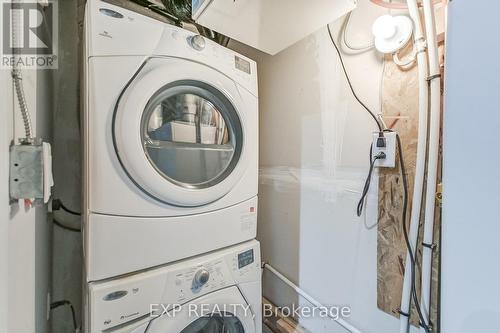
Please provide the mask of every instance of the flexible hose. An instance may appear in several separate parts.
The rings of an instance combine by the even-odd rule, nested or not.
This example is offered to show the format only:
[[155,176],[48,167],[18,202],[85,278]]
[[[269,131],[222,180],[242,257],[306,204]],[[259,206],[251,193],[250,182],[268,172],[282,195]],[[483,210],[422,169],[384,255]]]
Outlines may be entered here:
[[17,33],[20,28],[19,24],[18,11],[12,11],[11,27],[12,33],[12,40],[14,60],[13,62],[12,77],[19,106],[23,121],[25,133],[26,140],[30,142],[33,138],[33,131],[31,119],[24,91],[22,80],[22,75],[21,71],[18,67],[16,57],[19,53],[16,47],[19,45]]
[[56,308],[67,305],[70,308],[72,317],[73,327],[75,332],[79,332],[79,327],[77,323],[75,311],[74,307],[70,301],[68,300],[60,300],[62,301],[57,301],[50,304],[50,310],[56,309]]
[[366,52],[373,49],[374,48],[374,44],[373,42],[363,45],[353,45],[349,42],[347,34],[351,18],[352,12],[349,12],[346,16],[346,17],[342,26],[342,39],[344,46],[346,46],[350,51],[360,53]]
[[26,139],[31,140],[33,137],[32,124],[30,115],[25,96],[24,89],[22,82],[22,78],[21,71],[17,68],[12,69],[12,76],[16,94],[20,109],[23,121]]
[[410,65],[412,68],[413,66],[416,62],[416,54],[414,50],[413,50],[411,55],[410,55],[409,59],[405,60],[405,61],[400,59],[399,56],[399,51],[395,52],[393,55],[393,60],[395,64],[407,70],[408,69],[410,69]]

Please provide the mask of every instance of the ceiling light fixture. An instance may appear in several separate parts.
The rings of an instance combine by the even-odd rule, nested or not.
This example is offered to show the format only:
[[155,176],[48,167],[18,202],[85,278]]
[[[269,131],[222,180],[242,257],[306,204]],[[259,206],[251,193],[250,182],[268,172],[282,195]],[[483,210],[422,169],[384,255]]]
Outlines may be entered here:
[[413,31],[413,25],[411,19],[406,16],[400,15],[399,16],[383,15],[375,21],[372,28],[372,32],[375,38],[375,46],[378,51],[382,53],[395,53],[405,47],[411,38]]

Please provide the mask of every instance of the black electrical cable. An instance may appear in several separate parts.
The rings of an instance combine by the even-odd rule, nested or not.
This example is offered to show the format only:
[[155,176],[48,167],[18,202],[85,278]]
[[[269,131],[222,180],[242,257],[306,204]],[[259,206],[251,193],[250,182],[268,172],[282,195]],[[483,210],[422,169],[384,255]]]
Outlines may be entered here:
[[[399,135],[396,135],[399,149],[399,156],[404,188],[404,196],[403,219],[402,223],[405,240],[410,256],[412,272],[412,295],[422,326],[426,332],[430,333],[431,331],[430,327],[426,324],[418,299],[415,286],[416,276],[415,272],[416,264],[415,257],[409,241],[408,232],[406,226],[406,217],[408,202],[408,187],[405,168],[404,167],[404,163],[401,143]],[[376,123],[382,137],[384,131],[385,131],[374,113],[360,100],[355,91],[345,66],[342,55],[334,39],[329,25],[327,27],[330,39],[339,57],[340,62],[351,92],[360,105],[367,111]],[[358,204],[358,209],[357,211],[359,217],[362,211],[364,199],[369,188],[370,184],[371,174],[373,170],[374,163],[376,159],[370,162],[370,171],[364,187],[362,198]]]
[[365,199],[368,193],[370,187],[372,175],[376,161],[380,159],[384,159],[386,158],[386,154],[382,152],[381,152],[371,159],[372,153],[372,146],[370,146],[370,166],[368,175],[365,182],[361,198],[360,199],[357,206],[357,216],[360,217],[362,213]]
[[415,275],[416,268],[416,264],[415,255],[413,252],[409,238],[408,232],[406,224],[408,203],[408,183],[404,161],[401,140],[398,134],[396,134],[397,143],[398,147],[398,152],[403,186],[404,194],[403,201],[402,224],[403,232],[405,241],[410,258],[411,268],[411,292],[412,296],[419,318],[421,325],[427,333],[431,333],[431,329],[425,321],[416,291],[416,273]]
[[74,308],[72,304],[69,300],[60,300],[62,301],[57,301],[50,304],[50,309],[52,310],[59,307],[66,305],[67,305],[70,307],[72,316],[73,325],[75,332],[77,332],[79,328],[76,320],[76,317]]
[[[66,207],[62,202],[62,201],[58,199],[54,199],[52,202],[52,209],[55,210],[59,210],[61,209],[65,211],[70,214],[77,216],[81,216],[81,213],[79,213]],[[81,232],[81,229],[73,228],[74,227],[67,226],[59,221],[57,219],[53,218],[53,223],[57,226],[65,230],[67,230],[73,232]]]
[[75,211],[68,208],[61,202],[60,201],[61,208],[65,211],[73,215],[81,216],[81,213]]
[[66,207],[60,199],[54,199],[52,202],[52,208],[53,210],[57,210],[61,209],[72,215],[81,216],[81,213],[73,210]]
[[59,227],[65,230],[71,231],[74,232],[81,232],[81,230],[76,228],[70,227],[63,224],[54,218],[53,219],[53,223]]
[[[380,138],[383,139],[383,135],[384,129],[377,117],[360,99],[355,91],[351,81],[344,63],[342,55],[339,48],[336,44],[334,39],[329,25],[327,23],[327,28],[330,39],[334,47],[339,58],[340,62],[342,68],[351,92],[360,105],[366,110],[375,122],[378,128]],[[372,161],[372,148],[370,148],[370,168],[368,176],[365,182],[364,188],[359,202],[357,208],[357,215],[361,216],[365,199],[369,189],[371,183],[371,179],[374,166],[374,164],[378,158],[377,158]]]
[[332,43],[338,55],[340,62],[342,68],[346,78],[347,82],[352,93],[355,98],[358,102],[370,115],[373,119],[377,125],[379,132],[382,133],[383,131],[383,127],[375,114],[366,106],[366,104],[361,101],[354,89],[346,68],[343,59],[342,55],[339,48],[338,47],[335,42],[329,25],[327,25],[327,29]]

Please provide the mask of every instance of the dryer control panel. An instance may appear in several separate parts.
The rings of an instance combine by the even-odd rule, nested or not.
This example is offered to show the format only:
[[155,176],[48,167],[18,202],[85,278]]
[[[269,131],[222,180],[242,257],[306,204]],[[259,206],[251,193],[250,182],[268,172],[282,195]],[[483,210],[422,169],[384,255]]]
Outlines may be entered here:
[[243,283],[261,281],[260,250],[258,241],[251,241],[246,243],[222,250],[162,267],[149,270],[125,277],[99,282],[93,282],[88,285],[89,313],[89,332],[101,332],[120,325],[126,325],[131,321],[135,323],[141,319],[146,321],[154,318],[159,315],[158,311],[163,312],[185,304],[194,299],[218,290]]
[[183,58],[206,64],[229,76],[254,95],[258,96],[257,79],[257,63],[243,55],[237,53],[207,38],[200,39],[195,33],[118,6],[98,0],[87,1],[86,30],[85,28],[88,50],[88,56],[142,55],[147,56],[163,56]]

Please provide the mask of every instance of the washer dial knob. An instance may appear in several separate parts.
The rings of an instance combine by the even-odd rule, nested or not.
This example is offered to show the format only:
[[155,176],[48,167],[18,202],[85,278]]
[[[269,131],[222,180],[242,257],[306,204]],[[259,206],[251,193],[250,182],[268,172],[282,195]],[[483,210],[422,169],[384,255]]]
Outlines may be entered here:
[[198,270],[195,275],[194,278],[194,283],[198,286],[202,286],[206,284],[209,281],[210,275],[209,271],[203,268],[199,270]]
[[204,49],[206,45],[206,43],[204,37],[200,35],[193,35],[189,40],[190,44],[195,50],[200,51]]

